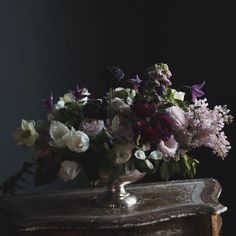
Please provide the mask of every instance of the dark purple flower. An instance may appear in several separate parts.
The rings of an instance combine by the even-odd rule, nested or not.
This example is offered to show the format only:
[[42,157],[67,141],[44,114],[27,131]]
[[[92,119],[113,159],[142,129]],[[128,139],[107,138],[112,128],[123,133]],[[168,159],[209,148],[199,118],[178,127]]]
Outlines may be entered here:
[[172,123],[171,119],[168,114],[159,112],[156,112],[152,117],[150,123],[153,128],[158,132],[158,135],[159,139],[165,141],[169,139],[171,135],[172,131]]
[[134,103],[134,108],[133,110],[141,117],[146,118],[152,116],[155,111],[155,107],[154,104],[142,101],[138,101]]
[[87,118],[99,119],[101,120],[106,119],[106,102],[104,100],[100,99],[90,99],[85,105],[83,108],[83,115]]
[[191,86],[190,90],[191,88],[192,100],[194,103],[195,101],[198,97],[202,97],[204,94],[204,92],[200,89],[202,89],[205,83],[205,81],[204,81],[200,84],[198,84]]
[[140,76],[136,75],[135,78],[129,79],[127,82],[133,85],[133,89],[138,90],[138,87],[139,89],[141,82],[142,84],[142,80],[138,77]]
[[122,81],[124,78],[124,72],[120,69],[117,67],[113,66],[106,69],[100,73],[99,77],[105,81],[108,86],[113,88],[118,86]]
[[45,99],[40,100],[43,102],[43,106],[48,109],[51,109],[53,104],[53,96],[52,92],[51,92],[49,97]]

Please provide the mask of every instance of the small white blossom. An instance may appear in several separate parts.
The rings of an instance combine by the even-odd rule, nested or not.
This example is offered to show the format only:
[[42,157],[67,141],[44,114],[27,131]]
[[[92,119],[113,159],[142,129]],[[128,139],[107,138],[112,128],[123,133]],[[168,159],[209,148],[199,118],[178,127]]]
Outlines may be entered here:
[[172,93],[174,94],[174,98],[179,100],[184,101],[185,93],[180,91],[174,90],[176,89],[171,89]]
[[65,160],[61,163],[61,167],[58,173],[58,178],[59,178],[66,182],[70,180],[72,180],[77,177],[80,172],[81,168],[81,167],[78,162]]

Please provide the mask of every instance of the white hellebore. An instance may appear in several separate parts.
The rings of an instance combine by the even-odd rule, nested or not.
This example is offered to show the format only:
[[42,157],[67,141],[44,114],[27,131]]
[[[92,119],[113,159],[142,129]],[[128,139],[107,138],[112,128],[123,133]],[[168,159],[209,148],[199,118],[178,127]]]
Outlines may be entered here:
[[58,173],[58,178],[59,178],[65,181],[72,180],[77,177],[81,169],[81,167],[78,162],[65,160],[61,163],[61,167]]
[[134,154],[137,159],[145,161],[145,162],[149,169],[154,169],[154,167],[150,160],[148,159],[158,160],[162,159],[162,154],[160,152],[156,151],[152,151],[149,156],[148,158],[143,150],[137,150]]
[[174,89],[172,89],[172,93],[174,94],[174,98],[179,100],[184,101],[184,99],[185,93],[180,91],[178,91]]
[[55,147],[60,148],[64,148],[66,147],[65,138],[66,136],[70,131],[67,126],[60,122],[59,121],[55,121],[53,120],[50,125],[49,132],[50,136],[52,139],[53,140],[49,142],[49,145]]
[[66,146],[72,151],[78,153],[86,152],[89,147],[89,139],[88,135],[81,131],[77,131],[72,127],[71,131],[68,133],[67,134],[65,137]]
[[37,132],[35,128],[35,121],[29,121],[22,119],[21,125],[13,134],[13,136],[15,140],[18,145],[24,145],[28,147],[32,147],[37,139],[39,134]]

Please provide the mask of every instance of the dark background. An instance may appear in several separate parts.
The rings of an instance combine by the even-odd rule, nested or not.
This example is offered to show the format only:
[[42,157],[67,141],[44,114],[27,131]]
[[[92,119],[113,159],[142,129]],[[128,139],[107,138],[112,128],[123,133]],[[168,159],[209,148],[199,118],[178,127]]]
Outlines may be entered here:
[[[185,84],[191,85],[206,80],[205,88],[206,96],[212,106],[218,104],[227,104],[235,115],[235,89],[233,85],[235,78],[235,26],[236,18],[232,1],[222,1],[218,3],[214,1],[182,1],[134,0],[97,1],[81,0],[76,1],[68,0],[39,0],[0,0],[0,102],[1,106],[0,125],[0,183],[20,168],[23,161],[31,157],[30,150],[16,146],[10,134],[19,126],[21,118],[30,119],[46,119],[46,112],[41,106],[40,99],[45,98],[52,91],[55,97],[60,96],[77,85],[85,86],[92,92],[99,94],[104,92],[104,83],[99,80],[97,75],[102,68],[113,65],[117,65],[129,74],[143,72],[147,66],[160,61],[168,64],[173,75],[172,80],[176,87]],[[197,177],[213,177],[221,183],[223,190],[219,201],[228,207],[228,211],[223,214],[223,234],[228,235],[233,227],[236,207],[234,190],[235,166],[236,162],[234,158],[235,148],[235,123],[225,129],[233,148],[225,162],[216,157],[207,149],[198,150],[194,156],[200,161]],[[28,191],[46,191],[55,189],[85,187],[87,182],[80,178],[65,184],[59,181],[52,184],[34,189],[33,184],[29,184]],[[151,176],[147,181],[155,181],[155,177]]]

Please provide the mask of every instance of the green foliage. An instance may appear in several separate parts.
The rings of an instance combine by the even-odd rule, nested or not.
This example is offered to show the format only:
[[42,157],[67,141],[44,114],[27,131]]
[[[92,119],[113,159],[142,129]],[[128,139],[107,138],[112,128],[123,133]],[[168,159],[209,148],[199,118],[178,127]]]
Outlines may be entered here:
[[199,162],[195,159],[192,158],[185,154],[184,156],[179,159],[181,160],[176,160],[172,159],[169,161],[168,162],[164,161],[160,164],[160,174],[161,178],[165,181],[167,181],[175,174],[180,174],[188,178],[194,178],[194,177],[196,174],[196,169],[197,165]]

